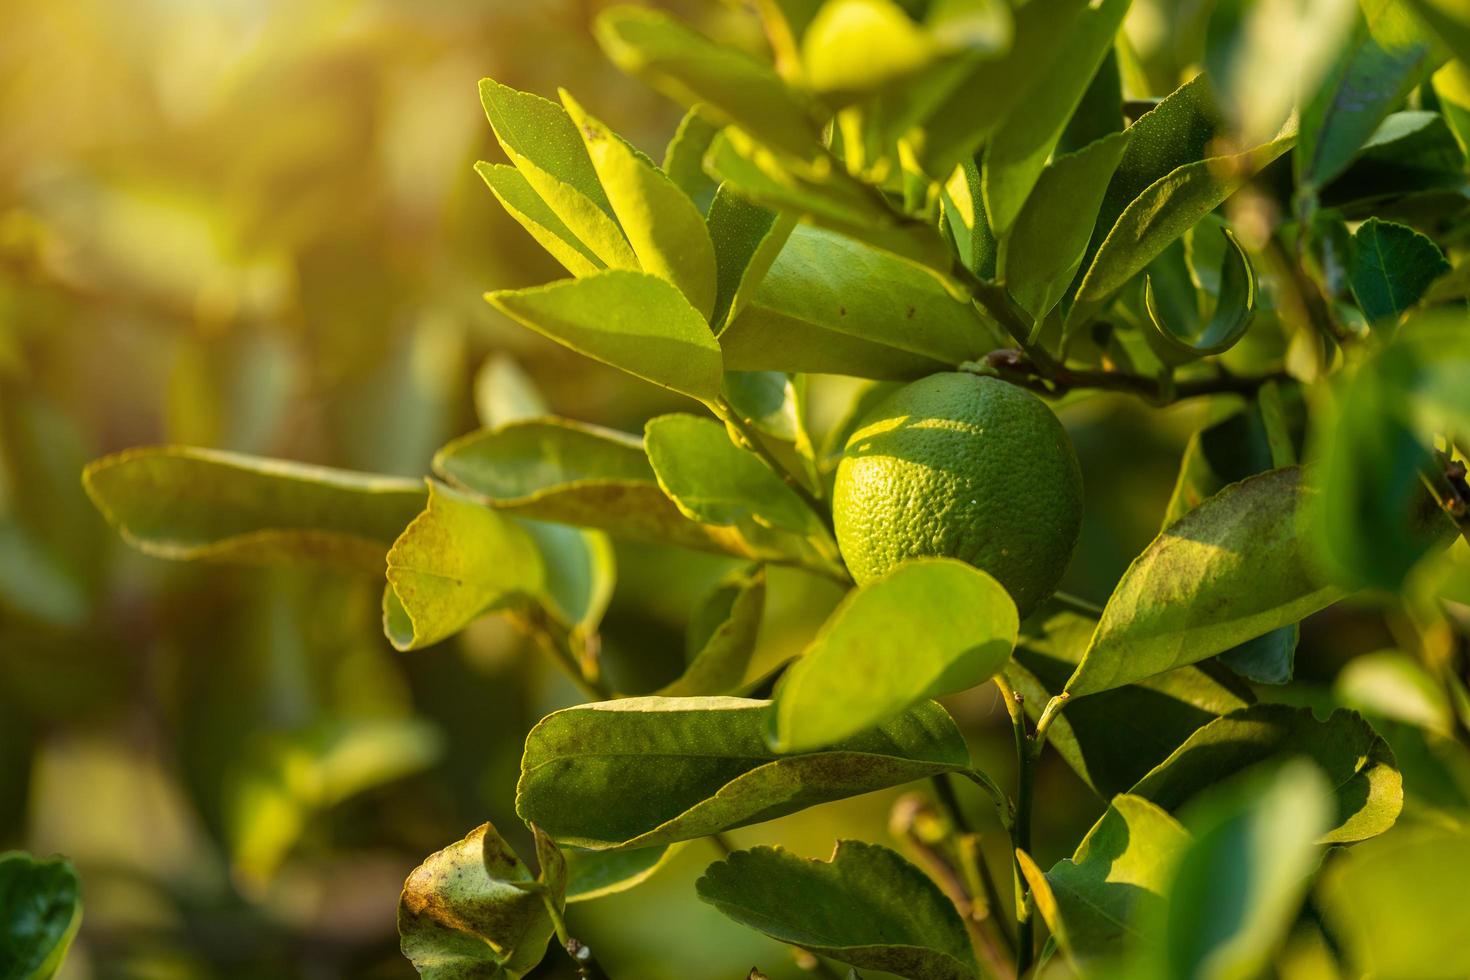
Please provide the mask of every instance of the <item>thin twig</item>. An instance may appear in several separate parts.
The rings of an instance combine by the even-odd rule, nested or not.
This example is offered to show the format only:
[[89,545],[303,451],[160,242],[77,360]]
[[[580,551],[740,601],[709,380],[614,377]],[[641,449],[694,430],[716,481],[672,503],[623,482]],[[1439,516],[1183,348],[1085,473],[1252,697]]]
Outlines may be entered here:
[[1167,383],[1159,378],[1125,371],[1069,368],[1055,362],[1046,370],[1022,350],[1002,349],[988,353],[978,364],[962,365],[961,369],[992,374],[1048,397],[1058,398],[1078,389],[1110,390],[1137,395],[1157,405],[1163,405],[1194,397],[1227,393],[1250,394],[1269,382],[1289,380],[1291,376],[1283,371],[1248,376],[1220,373],[1215,376]]

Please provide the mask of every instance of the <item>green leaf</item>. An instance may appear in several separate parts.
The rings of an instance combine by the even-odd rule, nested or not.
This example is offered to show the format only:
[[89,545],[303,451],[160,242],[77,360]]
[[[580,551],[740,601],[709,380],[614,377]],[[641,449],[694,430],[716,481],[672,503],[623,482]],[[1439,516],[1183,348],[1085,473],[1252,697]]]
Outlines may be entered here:
[[1470,416],[1470,392],[1462,382],[1470,365],[1470,341],[1460,313],[1446,313],[1443,317],[1420,316],[1401,327],[1392,343],[1360,365],[1315,416],[1315,448],[1320,460],[1313,479],[1326,490],[1313,514],[1317,540],[1336,578],[1347,584],[1396,590],[1421,559],[1454,536],[1455,527],[1423,485],[1420,473],[1435,465],[1430,449],[1434,436],[1443,431],[1464,431]]
[[711,323],[721,328],[736,318],[747,305],[784,246],[795,225],[794,217],[778,213],[748,202],[722,184],[715,193],[709,211],[709,232],[714,241],[718,270],[718,291]]
[[679,844],[624,851],[591,851],[572,848],[564,851],[568,876],[566,891],[566,902],[573,903],[592,900],[623,892],[637,886],[665,867],[678,850]]
[[36,859],[23,851],[0,852],[0,976],[17,980],[49,980],[61,967],[82,920],[81,890],[77,872],[66,858]]
[[1353,236],[1354,245],[1349,277],[1353,293],[1369,323],[1396,319],[1417,303],[1436,279],[1450,271],[1450,265],[1441,251],[1429,238],[1407,226],[1372,218],[1361,224]]
[[763,142],[802,159],[811,159],[820,152],[815,126],[796,96],[770,66],[728,46],[717,44],[663,13],[644,8],[620,5],[600,13],[593,29],[605,53],[621,69],[640,78],[688,108],[703,102],[712,117],[739,125],[760,136]]
[[[1111,295],[1188,230],[1226,200],[1254,174],[1293,146],[1296,132],[1289,130],[1273,141],[1234,155],[1211,157],[1182,165],[1149,185],[1125,208],[1104,238],[1084,276],[1067,319],[1069,331],[1087,320]],[[1129,151],[1139,143],[1136,134]],[[1105,198],[1103,212],[1108,212],[1108,202]]]
[[93,502],[129,542],[148,554],[163,558],[268,564],[297,563],[346,565],[380,573],[388,546],[424,505],[424,490],[418,482],[206,449],[154,447],[128,450],[91,462],[83,472],[83,483]]
[[532,380],[512,358],[503,354],[491,354],[476,373],[474,388],[476,413],[482,425],[492,428],[549,415],[547,404]]
[[1355,657],[1347,663],[1334,681],[1334,694],[1342,702],[1356,709],[1379,717],[1388,718],[1448,735],[1452,733],[1450,706],[1440,683],[1414,658],[1395,649]]
[[602,529],[620,537],[751,557],[749,549],[733,531],[702,526],[685,518],[659,487],[639,437],[568,420],[548,418],[521,422],[468,434],[446,445],[436,456],[433,469],[447,480],[481,496],[498,509],[526,517]]
[[1068,70],[1061,60],[1065,49],[1075,57],[1074,36],[1079,49],[1087,47],[1083,35],[1092,33],[1084,28],[1103,23],[1092,19],[1088,0],[1033,0],[1015,11],[1014,36],[1009,50],[997,58],[981,50],[968,59],[965,74],[928,114],[922,124],[909,137],[923,171],[933,177],[945,177],[964,159],[971,156],[1014,112],[1020,112],[1032,93],[1051,73]]
[[640,697],[578,706],[548,715],[528,734],[517,795],[517,812],[565,844],[594,849],[633,849],[691,839],[789,814],[815,805],[969,767],[968,751],[953,721],[937,703],[926,703],[882,727],[824,751],[779,757],[766,746],[763,731],[770,702],[726,697],[692,698]]
[[669,177],[693,202],[701,214],[707,214],[717,189],[717,182],[704,172],[703,161],[711,143],[721,127],[708,117],[707,111],[696,105],[685,114],[665,151],[662,168]]
[[892,718],[920,701],[973,688],[992,677],[1009,658],[1019,632],[1016,608],[1005,589],[988,574],[955,559],[937,558],[912,560],[847,595],[776,688],[768,738],[778,752],[801,752],[832,744]]
[[605,268],[605,263],[580,241],[561,219],[541,198],[519,170],[515,166],[478,161],[474,168],[496,196],[504,209],[531,234],[534,239],[572,274],[578,276],[588,275]]
[[1145,277],[1144,303],[1146,314],[1145,327],[1152,329],[1146,335],[1160,358],[1165,364],[1178,365],[1228,350],[1243,338],[1255,314],[1256,302],[1256,277],[1250,260],[1232,232],[1226,228],[1224,236],[1228,245],[1220,268],[1218,295],[1214,311],[1207,320],[1199,314],[1197,305],[1182,316],[1162,316],[1156,300],[1152,277]]
[[488,822],[473,830],[462,840],[429,856],[407,879],[399,904],[398,925],[402,952],[426,980],[456,980],[474,978],[489,980],[518,980],[539,965],[554,930],[551,917],[541,896],[522,887],[535,881],[532,874]]
[[975,980],[979,975],[966,929],[953,903],[917,868],[889,848],[857,841],[839,840],[830,861],[805,860],[779,848],[762,847],[736,852],[709,867],[695,885],[700,898],[736,921],[775,939],[859,968],[885,971],[915,980]]
[[[1193,435],[1187,445],[1164,521],[1165,528],[1226,486],[1278,466],[1291,465],[1295,460],[1295,451],[1280,419],[1280,400],[1274,386],[1265,386],[1243,410],[1235,411]],[[1300,631],[1295,623],[1256,637],[1220,654],[1217,659],[1241,675],[1259,683],[1284,684],[1293,677],[1294,657]]]
[[545,578],[542,602],[553,615],[576,633],[595,633],[610,602],[616,579],[616,561],[612,543],[602,532],[559,524],[523,519],[518,524],[534,541],[542,562]]
[[707,524],[734,526],[750,519],[765,527],[806,535],[825,535],[825,529],[819,517],[778,474],[755,454],[735,445],[720,422],[685,414],[674,414],[653,418],[645,426],[645,440],[648,456],[662,489],[688,518]]
[[804,376],[774,371],[744,372],[727,372],[725,380],[726,397],[732,409],[760,432],[780,441],[791,443],[804,455],[809,454],[810,440],[802,414],[806,385]]
[[388,638],[400,650],[419,649],[455,634],[481,615],[522,599],[541,597],[545,588],[545,569],[534,539],[514,520],[445,485],[430,480],[427,508],[405,529],[387,555],[387,580],[391,595],[406,619],[409,630],[405,635],[396,609],[388,619]]
[[1301,532],[1301,509],[1309,492],[1302,485],[1299,467],[1271,470],[1226,488],[1164,530],[1130,566],[1111,596],[1090,646],[1065,689],[1074,697],[1098,692],[1205,659],[1327,607],[1346,593],[1321,579],[1313,566],[1310,542]]
[[1000,249],[1001,280],[1018,303],[1038,322],[1056,306],[1074,279],[1091,238],[1102,198],[1132,136],[1125,130],[1103,138],[1073,153],[1058,156],[1038,174],[1034,189],[1019,211]]
[[[1107,799],[1126,791],[1203,725],[1253,702],[1251,691],[1225,671],[1207,662],[1197,666],[1182,667],[1075,701],[1053,719],[1047,740],[1100,798]],[[1084,652],[1095,629],[1094,620],[1065,611],[1048,618],[1037,632],[1027,631],[1005,673],[1012,688],[1024,695],[1026,711],[1035,719],[1052,696],[1061,691]]]
[[1055,155],[1071,153],[1124,128],[1122,83],[1115,43],[1108,51],[1090,83],[1056,147]]
[[[1129,4],[1128,0],[1102,0],[1077,12],[1069,30],[1052,38],[1052,66],[1026,94],[1021,109],[1010,113],[988,141],[984,154],[984,191],[987,214],[996,237],[1004,241],[1036,187],[1043,170],[1106,54],[1110,51]],[[1087,188],[1077,193],[1086,201],[1094,200]],[[1112,164],[1093,164],[1100,169],[1106,166],[1110,176]],[[1095,199],[1100,202],[1102,188],[1098,188]],[[1092,216],[1092,208],[1086,207],[1087,217]],[[1117,144],[1117,154],[1124,148]]]
[[652,382],[706,402],[719,396],[722,368],[719,347],[703,317],[671,283],[647,273],[609,270],[579,279],[559,281],[525,290],[504,290],[486,294],[486,298],[497,310],[578,352]]
[[574,123],[560,106],[537,95],[517,91],[487,78],[480,81],[480,97],[499,144],[529,186],[579,242],[609,268],[638,270],[638,259],[624,235]]
[[[1049,902],[1038,901],[1038,907],[1059,943],[1078,960],[1121,953],[1124,942],[1155,938],[1141,933],[1149,917],[1157,914],[1174,865],[1190,841],[1190,836],[1172,816],[1146,799],[1126,794],[1117,796],[1081,842],[1072,858],[1060,861],[1044,874]],[[1026,877],[1035,878],[1034,869]]]
[[1277,757],[1308,756],[1330,779],[1333,803],[1319,833],[1321,843],[1349,843],[1379,835],[1394,824],[1402,805],[1401,779],[1389,746],[1358,713],[1337,709],[1324,721],[1316,719],[1310,709],[1278,704],[1260,704],[1244,708],[1203,726],[1129,791],[1150,800],[1172,812],[1229,775]]
[[1401,830],[1336,857],[1322,876],[1318,894],[1324,915],[1345,946],[1351,962],[1362,975],[1378,977],[1455,977],[1470,974],[1470,949],[1463,940],[1470,932],[1470,905],[1464,901],[1465,882],[1470,879],[1470,840],[1462,828],[1418,826]]
[[1300,140],[1294,162],[1297,180],[1310,189],[1321,188],[1341,174],[1387,116],[1427,76],[1433,65],[1431,46],[1418,37],[1407,10],[1393,11],[1393,4],[1380,3],[1376,6],[1384,13],[1375,31],[1361,26],[1345,46],[1324,83],[1307,90],[1315,93],[1302,109]]
[[729,370],[831,373],[881,378],[915,378],[974,359],[998,345],[971,306],[954,299],[934,278],[891,256],[833,232],[802,226],[796,227],[743,313],[719,336]]
[[687,668],[678,679],[662,688],[657,694],[667,697],[686,697],[731,694],[741,686],[754,650],[765,605],[766,577],[764,565],[731,571],[704,600],[689,624],[686,650]]
[[1271,138],[1303,100],[1318,92],[1340,50],[1345,46],[1359,17],[1357,0],[1296,0],[1244,3],[1233,1],[1215,7],[1205,36],[1203,65],[1230,121],[1229,134],[1239,145],[1254,145]]
[[1311,875],[1320,857],[1319,836],[1331,817],[1329,786],[1308,762],[1292,761],[1270,775],[1225,787],[1184,822],[1195,838],[1179,858],[1163,901],[1151,911],[1158,916],[1160,939],[1143,957],[1156,964],[1153,975],[1171,977],[1254,977],[1262,974],[1284,941],[1295,920]]
[[588,114],[568,93],[561,91],[562,102],[578,130],[615,215],[643,270],[673,283],[706,321],[714,308],[716,283],[715,253],[703,216],[687,195],[647,158],[605,125]]
[[936,229],[926,222],[908,217],[893,208],[879,190],[850,175],[831,159],[824,159],[820,167],[802,168],[777,156],[741,129],[726,128],[713,143],[705,162],[706,169],[730,186],[733,192],[756,204],[796,216],[857,239],[930,270],[947,273],[951,260],[950,251]]
[[945,223],[961,262],[978,276],[989,279],[995,277],[998,257],[998,244],[990,227],[984,204],[982,177],[979,167],[971,158],[958,165],[941,190],[941,201]]

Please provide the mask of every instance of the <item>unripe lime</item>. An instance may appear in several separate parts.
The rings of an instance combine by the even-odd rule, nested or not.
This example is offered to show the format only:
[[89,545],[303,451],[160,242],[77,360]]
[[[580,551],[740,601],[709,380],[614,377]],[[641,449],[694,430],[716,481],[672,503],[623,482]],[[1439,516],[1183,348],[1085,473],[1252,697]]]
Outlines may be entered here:
[[902,560],[923,556],[953,556],[988,572],[1009,591],[1023,617],[1054,592],[1073,553],[1081,523],[1082,479],[1076,456],[1065,430],[1050,409],[1031,392],[995,378],[962,373],[939,373],[909,384],[880,402],[859,424],[847,444],[836,474],[833,502],[836,535],[843,559],[859,585],[880,576]]

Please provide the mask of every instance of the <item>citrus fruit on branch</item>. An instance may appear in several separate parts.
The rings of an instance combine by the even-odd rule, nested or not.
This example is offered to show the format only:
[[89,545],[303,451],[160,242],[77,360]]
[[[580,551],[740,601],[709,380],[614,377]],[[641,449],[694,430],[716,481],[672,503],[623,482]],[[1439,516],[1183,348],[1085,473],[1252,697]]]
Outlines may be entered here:
[[859,585],[878,577],[905,559],[926,556],[953,556],[989,573],[1009,591],[1023,617],[1054,592],[1073,553],[1081,523],[1082,479],[1076,456],[1065,430],[1050,409],[1032,393],[995,377],[943,372],[909,384],[879,403],[860,423],[849,440],[837,470],[833,497],[835,529],[842,557]]

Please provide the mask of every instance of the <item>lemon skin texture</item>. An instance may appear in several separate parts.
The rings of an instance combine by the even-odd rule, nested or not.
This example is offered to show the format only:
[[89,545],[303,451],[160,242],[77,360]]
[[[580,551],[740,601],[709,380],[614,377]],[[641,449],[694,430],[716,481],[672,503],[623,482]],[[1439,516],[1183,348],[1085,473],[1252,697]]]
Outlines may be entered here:
[[928,556],[954,557],[989,573],[1008,590],[1023,617],[1054,592],[1070,560],[1080,530],[1083,494],[1081,471],[1072,444],[1055,414],[1034,394],[996,378],[960,373],[940,373],[918,380],[893,393],[863,418],[847,443],[835,477],[833,504],[836,536],[843,559],[858,585],[875,579],[906,559]]

